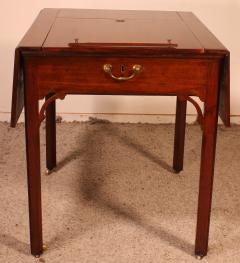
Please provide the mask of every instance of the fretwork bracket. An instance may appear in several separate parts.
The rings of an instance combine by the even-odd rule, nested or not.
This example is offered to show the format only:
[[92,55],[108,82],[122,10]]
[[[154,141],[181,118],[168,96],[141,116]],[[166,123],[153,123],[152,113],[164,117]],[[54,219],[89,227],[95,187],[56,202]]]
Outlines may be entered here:
[[59,99],[63,100],[65,98],[66,94],[62,92],[58,92],[60,93],[56,93],[51,96],[46,100],[42,106],[40,111],[39,114],[39,126],[40,126],[42,122],[46,117],[46,110],[49,104],[57,99]]
[[185,95],[179,95],[178,98],[182,101],[188,101],[192,103],[195,108],[197,112],[197,121],[203,130],[204,122],[204,116],[201,109],[199,105],[194,99],[189,96]]

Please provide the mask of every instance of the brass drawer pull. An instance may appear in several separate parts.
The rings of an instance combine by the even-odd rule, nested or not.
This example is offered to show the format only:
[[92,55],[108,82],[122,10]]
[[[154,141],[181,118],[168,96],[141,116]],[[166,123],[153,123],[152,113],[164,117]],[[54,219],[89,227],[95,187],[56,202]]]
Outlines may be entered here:
[[112,73],[112,65],[110,64],[104,64],[103,67],[104,72],[108,73],[110,76],[112,78],[119,81],[124,81],[129,80],[133,78],[138,74],[141,72],[142,68],[142,66],[140,65],[136,65],[138,64],[133,65],[132,70],[133,71],[131,75],[127,77],[119,76],[121,77],[114,76]]

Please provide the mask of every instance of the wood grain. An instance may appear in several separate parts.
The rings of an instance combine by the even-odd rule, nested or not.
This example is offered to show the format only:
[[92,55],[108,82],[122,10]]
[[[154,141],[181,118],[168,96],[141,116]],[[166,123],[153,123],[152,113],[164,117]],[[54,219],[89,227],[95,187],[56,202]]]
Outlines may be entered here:
[[[44,9],[40,14],[17,48],[15,56],[15,62],[12,107],[12,126],[15,126],[23,105],[23,90],[24,93],[28,183],[31,253],[36,256],[42,253],[41,187],[40,168],[39,113],[38,105],[39,99],[48,98],[56,99],[56,94],[61,94],[62,98],[67,94],[151,95],[192,96],[198,96],[204,103],[204,111],[202,146],[200,177],[197,228],[195,250],[196,255],[203,256],[207,254],[210,219],[217,127],[217,114],[220,107],[220,115],[226,125],[230,124],[230,75],[229,52],[215,37],[193,14],[184,12],[140,11],[84,10],[62,9]],[[173,167],[178,173],[183,167],[184,140],[186,111],[186,103],[178,100],[177,105],[175,140],[175,150]],[[47,166],[51,170],[56,164],[56,145],[55,102],[51,102],[46,111]],[[127,77],[133,74],[133,66],[137,64],[142,66],[141,72],[129,80],[125,81],[116,80],[108,73],[104,72],[103,68],[104,64],[112,64],[112,74],[117,77]],[[177,45],[171,46],[162,45],[170,39]]]
[[20,42],[18,46],[20,48],[41,48],[50,30],[52,25],[54,22],[57,15],[59,11],[59,9],[42,9],[36,19],[33,23]]
[[41,192],[41,183],[40,160],[40,146],[39,123],[39,117],[38,100],[37,91],[34,86],[36,75],[33,67],[29,64],[30,65],[25,65],[25,98],[25,124],[26,146],[26,150],[28,183],[29,217],[30,229],[31,253],[36,256],[39,256],[43,251],[42,223]]
[[58,9],[43,9],[39,14],[33,23],[20,42],[18,46],[15,51],[14,70],[13,85],[12,92],[11,123],[11,127],[15,127],[22,111],[24,106],[24,97],[23,95],[24,91],[23,68],[23,64],[22,51],[27,50],[40,50],[43,44],[58,13]]
[[174,141],[174,147],[173,164],[173,168],[176,173],[178,173],[183,170],[184,152],[185,132],[186,120],[187,100],[182,100],[177,97],[176,108],[175,130]]
[[217,131],[218,117],[219,93],[219,64],[213,62],[209,71],[209,77],[208,90],[204,107],[204,120],[202,140],[201,161],[200,175],[199,188],[198,209],[197,222],[196,239],[195,248],[195,254],[201,256],[201,257],[206,255],[208,250],[208,242],[210,223],[210,219],[212,199],[212,193],[214,173],[215,154],[216,148]]
[[[163,58],[159,59],[149,58],[102,58],[96,57],[86,58],[64,57],[64,63],[61,63],[61,57],[42,57],[38,58],[30,57],[27,59],[33,61],[37,69],[38,77],[36,81],[36,85],[38,89],[40,98],[46,95],[50,91],[54,93],[65,90],[69,93],[93,94],[138,95],[175,95],[178,93],[195,95],[204,99],[208,72],[209,60],[193,59],[184,60],[186,59]],[[116,81],[103,71],[103,64],[111,64],[113,68],[113,74],[117,76],[128,76],[132,74],[132,69],[133,65],[138,64],[142,66],[142,70],[139,75],[128,81]],[[121,66],[125,67],[125,72],[121,73]]]

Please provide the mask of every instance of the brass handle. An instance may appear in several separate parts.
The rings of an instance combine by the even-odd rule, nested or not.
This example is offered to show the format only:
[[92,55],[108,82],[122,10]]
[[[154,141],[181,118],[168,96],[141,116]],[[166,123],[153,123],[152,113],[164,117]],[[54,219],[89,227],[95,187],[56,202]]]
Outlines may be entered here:
[[135,64],[132,68],[133,73],[130,76],[126,77],[121,76],[119,77],[113,75],[112,72],[112,65],[110,64],[104,64],[103,67],[104,72],[108,73],[110,76],[112,78],[119,81],[124,81],[129,80],[135,77],[135,76],[141,72],[142,68],[142,66],[140,65]]

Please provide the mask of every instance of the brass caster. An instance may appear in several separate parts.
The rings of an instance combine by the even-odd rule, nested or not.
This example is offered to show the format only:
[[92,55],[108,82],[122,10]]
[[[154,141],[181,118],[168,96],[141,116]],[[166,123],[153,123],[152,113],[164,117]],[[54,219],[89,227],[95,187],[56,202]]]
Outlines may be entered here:
[[50,175],[51,174],[51,170],[47,169],[45,171],[45,175]]
[[182,171],[183,170],[177,171],[179,170],[172,169],[172,172],[179,175]]
[[40,255],[34,255],[35,258],[40,258]]
[[199,255],[195,255],[196,259],[199,260],[203,260],[201,259],[205,256]]
[[47,244],[43,244],[43,250],[44,252],[48,250],[48,245]]

